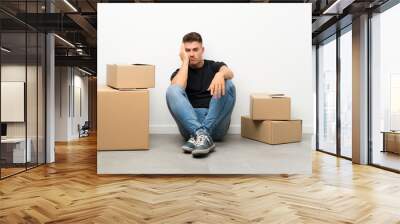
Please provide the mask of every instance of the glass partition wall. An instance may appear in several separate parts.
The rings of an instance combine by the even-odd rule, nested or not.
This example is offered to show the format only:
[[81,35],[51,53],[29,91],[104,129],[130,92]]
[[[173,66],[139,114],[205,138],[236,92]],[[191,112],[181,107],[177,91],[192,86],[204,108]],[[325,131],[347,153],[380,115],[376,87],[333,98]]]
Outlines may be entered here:
[[317,148],[324,151],[332,154],[336,154],[336,109],[336,78],[337,80],[336,71],[336,36],[333,36],[319,44],[317,52],[318,56],[318,84],[318,109],[318,134],[318,144]]
[[400,3],[391,8],[380,13],[373,14],[370,20],[371,24],[371,58],[370,101],[370,136],[371,140],[370,149],[370,163],[379,167],[395,171],[400,172],[400,65],[399,61],[400,43],[400,34],[398,30],[400,19]]
[[[18,20],[11,15],[0,10],[0,36],[1,54],[0,58],[1,104],[0,108],[1,116],[0,173],[0,178],[2,179],[15,174],[45,163],[45,60],[46,56],[45,49],[45,34],[28,25]],[[43,10],[41,1],[19,1],[18,6],[21,11],[33,13]]]
[[[396,172],[400,172],[400,65],[399,61],[400,43],[399,23],[400,19],[400,4],[396,1],[389,1],[381,6],[369,12],[367,39],[368,39],[368,124],[368,164]],[[317,140],[316,144],[317,150],[348,159],[352,158],[352,38],[351,25],[337,32],[336,34],[317,44]]]
[[341,146],[340,149],[342,157],[352,158],[352,38],[351,25],[345,29],[343,33],[340,37],[340,58],[339,62],[340,66],[340,131],[340,142]]
[[351,159],[352,155],[352,63],[352,43],[351,24],[323,41],[317,45],[317,108],[317,150],[345,158]]

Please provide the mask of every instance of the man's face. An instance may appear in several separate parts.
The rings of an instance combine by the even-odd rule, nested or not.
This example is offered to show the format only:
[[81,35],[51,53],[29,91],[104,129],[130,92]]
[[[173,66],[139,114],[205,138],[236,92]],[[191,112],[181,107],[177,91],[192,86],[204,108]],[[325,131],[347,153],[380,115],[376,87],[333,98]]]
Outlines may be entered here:
[[189,64],[193,66],[195,66],[202,63],[203,59],[204,48],[200,42],[195,41],[193,42],[185,42],[184,45],[185,51],[189,57]]

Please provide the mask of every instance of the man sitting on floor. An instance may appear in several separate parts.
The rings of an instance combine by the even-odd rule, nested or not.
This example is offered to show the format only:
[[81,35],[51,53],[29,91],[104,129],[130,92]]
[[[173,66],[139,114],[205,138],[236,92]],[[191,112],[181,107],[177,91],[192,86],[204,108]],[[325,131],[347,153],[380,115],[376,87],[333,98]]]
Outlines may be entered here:
[[207,155],[215,150],[214,140],[222,140],[228,131],[236,98],[236,91],[232,81],[233,76],[232,72],[225,63],[203,59],[204,49],[201,35],[195,32],[190,32],[183,37],[180,51],[181,67],[174,72],[170,79],[172,84],[168,87],[166,95],[167,104],[170,111],[178,126],[180,132],[187,142],[181,147],[185,153],[191,153],[193,157],[202,157]]

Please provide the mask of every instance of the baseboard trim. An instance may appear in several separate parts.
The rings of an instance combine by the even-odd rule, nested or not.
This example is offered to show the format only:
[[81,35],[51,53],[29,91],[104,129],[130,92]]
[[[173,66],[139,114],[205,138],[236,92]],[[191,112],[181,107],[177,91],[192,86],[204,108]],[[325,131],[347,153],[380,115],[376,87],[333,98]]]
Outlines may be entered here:
[[[150,134],[179,134],[179,131],[176,125],[150,125]],[[240,134],[241,128],[242,127],[238,124],[236,125],[231,125],[228,132],[230,134]],[[306,134],[313,134],[313,127],[308,125],[303,125],[303,133]]]

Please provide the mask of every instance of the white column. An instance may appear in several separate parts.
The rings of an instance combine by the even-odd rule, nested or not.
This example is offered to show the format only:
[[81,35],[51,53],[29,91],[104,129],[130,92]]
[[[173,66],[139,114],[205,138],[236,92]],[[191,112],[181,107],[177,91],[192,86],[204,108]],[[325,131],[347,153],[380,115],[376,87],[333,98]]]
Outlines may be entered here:
[[368,15],[363,15],[353,20],[352,29],[352,71],[352,94],[353,96],[352,103],[352,162],[359,164],[368,164]]
[[55,55],[54,50],[55,52],[54,35],[52,34],[47,34],[46,39],[46,59],[47,63],[46,80],[47,89],[46,96],[46,104],[47,102],[46,115],[47,115],[46,120],[46,163],[51,163],[55,161],[55,147],[54,143],[55,125],[55,66]]

